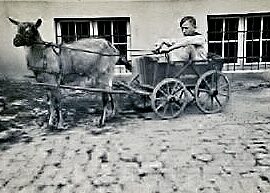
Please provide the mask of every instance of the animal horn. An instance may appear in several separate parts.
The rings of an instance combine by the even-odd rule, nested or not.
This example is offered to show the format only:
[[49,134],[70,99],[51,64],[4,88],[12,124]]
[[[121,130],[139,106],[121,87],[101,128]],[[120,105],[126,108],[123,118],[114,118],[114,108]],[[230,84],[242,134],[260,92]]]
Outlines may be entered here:
[[9,17],[9,19],[13,24],[17,25],[21,22],[19,22]]
[[39,18],[36,23],[35,25],[37,29],[41,24],[42,22],[43,21]]

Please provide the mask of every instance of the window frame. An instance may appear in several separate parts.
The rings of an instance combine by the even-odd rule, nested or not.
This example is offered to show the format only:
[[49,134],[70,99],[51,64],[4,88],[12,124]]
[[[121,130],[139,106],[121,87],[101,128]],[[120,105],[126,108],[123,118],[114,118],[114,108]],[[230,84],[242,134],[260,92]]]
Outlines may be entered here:
[[[225,20],[227,19],[234,18],[238,18],[238,28],[237,32],[238,36],[237,42],[238,40],[237,49],[237,62],[235,63],[225,63],[225,70],[230,70],[232,67],[234,71],[235,70],[241,69],[242,70],[248,69],[253,70],[255,66],[257,70],[258,69],[262,68],[261,67],[265,69],[270,68],[270,58],[269,61],[263,61],[263,42],[270,42],[270,38],[267,39],[263,38],[263,30],[264,32],[263,25],[263,18],[266,17],[270,17],[270,13],[255,13],[253,14],[242,14],[220,15],[208,15],[207,18],[207,27],[209,24],[209,20],[214,19],[222,19],[222,40],[216,41],[212,41],[208,39],[208,47],[210,47],[211,43],[221,43],[222,52],[222,56],[224,59],[225,53],[225,46],[224,46],[226,42],[234,42],[234,40],[225,40],[224,37],[226,32],[225,29]],[[247,36],[248,31],[247,30],[247,26],[248,18],[252,18],[253,17],[259,17],[260,19],[260,31],[259,29],[260,34],[259,39],[248,39]],[[259,61],[252,62],[248,62],[247,59],[247,42],[259,42],[259,49],[260,47],[259,56]],[[209,30],[208,32],[208,36],[209,38]]]

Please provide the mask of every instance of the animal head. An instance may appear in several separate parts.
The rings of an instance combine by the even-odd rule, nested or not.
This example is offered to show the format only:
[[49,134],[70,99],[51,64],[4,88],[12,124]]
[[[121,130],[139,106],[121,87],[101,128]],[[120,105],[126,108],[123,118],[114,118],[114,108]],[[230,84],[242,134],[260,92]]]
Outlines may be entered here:
[[13,41],[14,46],[18,47],[23,46],[31,46],[36,42],[40,41],[40,35],[38,31],[38,29],[42,22],[41,18],[37,20],[36,23],[30,22],[20,22],[15,20],[11,18],[9,18],[10,21],[17,26],[17,33]]

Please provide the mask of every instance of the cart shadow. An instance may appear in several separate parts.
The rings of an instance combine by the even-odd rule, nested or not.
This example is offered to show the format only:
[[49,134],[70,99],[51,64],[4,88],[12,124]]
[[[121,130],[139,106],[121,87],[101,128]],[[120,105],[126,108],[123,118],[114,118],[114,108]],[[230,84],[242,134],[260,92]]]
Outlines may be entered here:
[[[130,114],[126,113],[125,116],[127,117],[131,117],[131,118],[135,117],[140,118],[144,120],[160,120],[163,118],[158,117],[154,112],[151,106],[149,105],[144,107],[138,108],[138,107],[134,109],[135,111],[135,113]],[[198,108],[195,102],[191,102],[189,103],[188,103],[184,110],[178,117],[174,118],[175,119],[179,118],[184,115],[201,115],[205,114],[201,112]]]

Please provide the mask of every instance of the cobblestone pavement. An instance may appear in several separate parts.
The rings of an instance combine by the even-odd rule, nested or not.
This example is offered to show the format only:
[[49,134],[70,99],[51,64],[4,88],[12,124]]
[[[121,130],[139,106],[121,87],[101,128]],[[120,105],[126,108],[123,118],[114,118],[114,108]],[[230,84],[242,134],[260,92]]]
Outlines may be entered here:
[[233,91],[231,102],[225,112],[211,115],[206,115],[199,112],[196,107],[189,106],[183,116],[173,120],[159,120],[155,118],[151,120],[145,120],[135,115],[128,115],[119,123],[113,121],[103,128],[99,129],[89,124],[85,123],[65,131],[59,132],[43,132],[39,127],[39,132],[28,142],[22,141],[12,144],[8,149],[0,151],[0,192],[23,192],[27,193],[46,192],[50,193],[54,192],[125,193],[170,193],[174,192],[185,193],[270,193],[270,88],[254,88],[256,89]]

